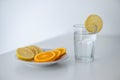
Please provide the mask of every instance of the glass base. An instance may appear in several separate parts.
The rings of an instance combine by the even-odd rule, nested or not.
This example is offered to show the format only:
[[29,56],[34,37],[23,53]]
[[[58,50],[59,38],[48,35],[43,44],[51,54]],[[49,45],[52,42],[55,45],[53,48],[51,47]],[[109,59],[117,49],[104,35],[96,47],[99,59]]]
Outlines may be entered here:
[[94,58],[92,57],[78,57],[80,58],[76,57],[75,56],[75,60],[79,62],[86,62],[87,63],[95,61],[94,60]]

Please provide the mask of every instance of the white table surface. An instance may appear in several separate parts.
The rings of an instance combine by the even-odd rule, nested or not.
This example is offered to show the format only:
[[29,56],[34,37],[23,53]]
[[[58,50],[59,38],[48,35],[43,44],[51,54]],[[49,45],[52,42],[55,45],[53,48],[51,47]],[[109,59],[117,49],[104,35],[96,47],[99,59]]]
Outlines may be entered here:
[[31,67],[24,65],[18,62],[17,61],[15,57],[15,50],[4,54],[0,55],[0,80],[120,80],[120,41],[120,37],[100,36],[97,37],[96,48],[95,57],[95,61],[92,63],[79,63],[74,61],[74,57],[73,42],[73,35],[71,34],[67,34],[65,35],[59,36],[55,38],[48,40],[38,43],[35,44],[43,48],[52,48],[61,47],[65,47],[67,48],[67,52],[70,56],[70,59],[67,61],[63,63],[53,65],[49,66]]

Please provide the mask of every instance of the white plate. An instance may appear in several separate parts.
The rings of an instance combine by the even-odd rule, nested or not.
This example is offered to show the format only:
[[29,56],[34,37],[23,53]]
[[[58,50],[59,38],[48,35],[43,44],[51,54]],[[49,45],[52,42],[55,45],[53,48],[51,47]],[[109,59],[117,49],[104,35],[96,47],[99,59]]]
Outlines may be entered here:
[[[33,66],[37,66],[50,65],[63,62],[67,60],[68,60],[69,57],[67,53],[66,55],[63,56],[58,60],[50,62],[36,62],[30,61],[32,62],[28,61],[21,60],[17,58],[17,62],[18,60],[19,62],[24,64]],[[44,49],[44,51],[48,50],[52,50],[50,49]]]

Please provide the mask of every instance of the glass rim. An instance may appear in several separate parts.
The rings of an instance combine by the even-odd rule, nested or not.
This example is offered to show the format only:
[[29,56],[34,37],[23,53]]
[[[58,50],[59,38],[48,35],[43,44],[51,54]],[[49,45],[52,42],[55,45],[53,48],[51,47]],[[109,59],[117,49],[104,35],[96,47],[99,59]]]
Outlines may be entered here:
[[77,28],[80,29],[86,30],[88,33],[86,35],[98,34],[97,33],[97,31],[93,32],[89,32],[86,28],[84,24],[76,24],[72,26],[77,29]]
[[73,26],[73,27],[78,28],[85,28],[85,25],[83,24],[76,24],[74,25]]

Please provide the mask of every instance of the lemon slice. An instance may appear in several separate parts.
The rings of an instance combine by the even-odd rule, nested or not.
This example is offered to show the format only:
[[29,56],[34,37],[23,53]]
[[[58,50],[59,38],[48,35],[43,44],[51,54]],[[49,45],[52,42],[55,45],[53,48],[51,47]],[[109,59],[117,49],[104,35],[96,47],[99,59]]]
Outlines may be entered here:
[[16,52],[16,55],[19,59],[24,60],[33,60],[34,56],[34,53],[30,50],[26,48],[18,48]]
[[34,57],[34,61],[37,62],[49,62],[54,60],[56,56],[56,54],[55,53],[51,51],[46,51],[48,52],[42,52],[38,54]]
[[33,45],[31,46],[24,47],[30,49],[35,55],[43,51],[42,49],[36,46]]
[[29,46],[25,48],[29,48],[31,51],[32,49],[32,51],[35,55],[39,53],[39,52],[36,48],[32,46]]
[[36,48],[39,53],[43,51],[40,47],[33,45],[31,46],[29,46],[35,48],[35,50]]
[[36,54],[36,49],[32,48],[34,47],[26,46],[28,47],[24,47],[30,49],[34,54],[35,56]]
[[103,22],[100,16],[96,15],[97,14],[93,14],[89,16],[88,16],[87,20],[86,18],[85,25],[86,29],[90,32],[100,32],[102,28],[103,24]]

